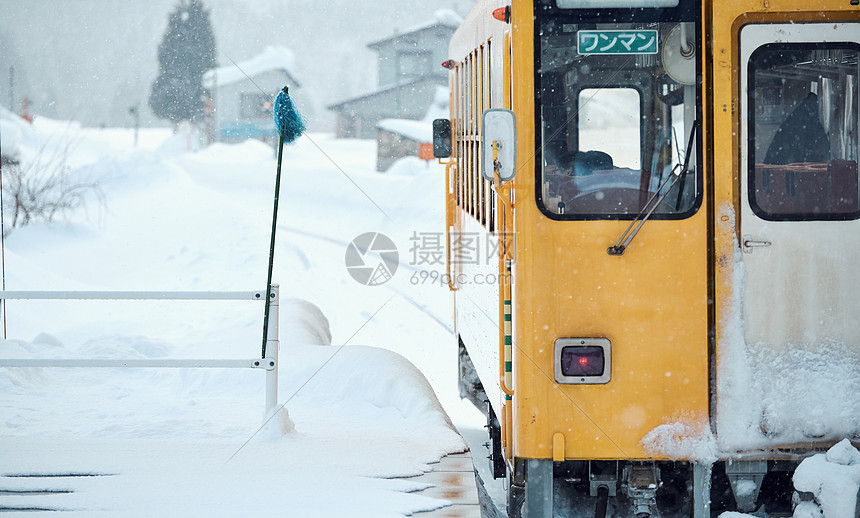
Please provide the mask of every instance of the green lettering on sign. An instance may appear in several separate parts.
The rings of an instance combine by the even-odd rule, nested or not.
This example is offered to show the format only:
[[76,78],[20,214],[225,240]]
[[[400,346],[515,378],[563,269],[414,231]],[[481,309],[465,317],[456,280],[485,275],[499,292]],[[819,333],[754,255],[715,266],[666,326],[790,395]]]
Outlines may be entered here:
[[577,50],[579,54],[599,54],[608,55],[631,54],[656,54],[658,50],[658,30],[582,30],[577,32]]

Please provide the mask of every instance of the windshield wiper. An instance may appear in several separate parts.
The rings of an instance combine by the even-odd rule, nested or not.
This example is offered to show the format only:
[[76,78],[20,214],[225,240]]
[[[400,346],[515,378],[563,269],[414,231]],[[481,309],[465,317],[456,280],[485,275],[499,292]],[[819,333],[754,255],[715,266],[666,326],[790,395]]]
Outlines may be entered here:
[[[617,256],[623,255],[626,249],[659,205],[667,196],[680,179],[684,178],[689,171],[689,165],[696,129],[696,122],[694,119],[689,139],[686,156],[684,160],[683,166],[679,163],[674,166],[671,173],[660,185],[657,190],[649,199],[624,233],[614,246],[609,247],[606,252],[610,255]],[[671,181],[671,184],[664,191],[664,187]]]

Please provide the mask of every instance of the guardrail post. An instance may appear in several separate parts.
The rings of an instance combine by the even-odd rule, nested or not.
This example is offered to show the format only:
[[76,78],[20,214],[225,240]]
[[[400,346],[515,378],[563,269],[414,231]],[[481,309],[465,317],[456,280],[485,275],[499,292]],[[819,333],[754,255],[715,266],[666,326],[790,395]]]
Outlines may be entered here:
[[269,306],[269,317],[267,331],[267,342],[266,347],[267,357],[263,359],[268,362],[273,362],[272,368],[266,372],[266,415],[269,416],[276,408],[278,404],[278,361],[279,339],[278,331],[279,329],[279,284],[273,283],[268,298],[267,303]]

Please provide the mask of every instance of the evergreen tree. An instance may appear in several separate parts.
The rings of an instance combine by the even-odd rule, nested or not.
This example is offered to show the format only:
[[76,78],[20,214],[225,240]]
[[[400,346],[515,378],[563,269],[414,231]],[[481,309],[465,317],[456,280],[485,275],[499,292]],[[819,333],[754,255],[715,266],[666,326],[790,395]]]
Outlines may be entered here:
[[205,100],[210,94],[202,85],[202,77],[205,72],[215,66],[215,41],[209,17],[209,11],[205,9],[200,0],[181,0],[179,4],[169,17],[168,27],[158,50],[159,65],[160,72],[153,84],[149,100],[150,106],[157,117],[170,120],[175,123],[185,120],[194,121],[202,116]]

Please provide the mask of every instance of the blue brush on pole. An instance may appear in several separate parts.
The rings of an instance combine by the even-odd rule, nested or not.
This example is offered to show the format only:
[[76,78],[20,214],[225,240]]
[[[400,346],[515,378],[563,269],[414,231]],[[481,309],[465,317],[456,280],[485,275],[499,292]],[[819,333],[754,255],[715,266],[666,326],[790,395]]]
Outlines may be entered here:
[[[280,183],[284,143],[291,143],[300,137],[306,129],[304,120],[297,110],[289,94],[287,85],[285,86],[276,98],[274,108],[274,119],[279,135],[279,145],[274,193],[274,201],[267,282],[267,296],[271,297],[273,269]],[[266,359],[266,351],[268,336],[269,310],[269,301],[267,301],[264,317],[262,345],[262,357]]]

